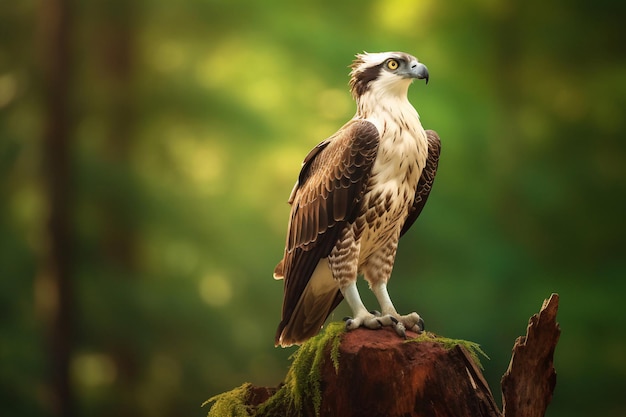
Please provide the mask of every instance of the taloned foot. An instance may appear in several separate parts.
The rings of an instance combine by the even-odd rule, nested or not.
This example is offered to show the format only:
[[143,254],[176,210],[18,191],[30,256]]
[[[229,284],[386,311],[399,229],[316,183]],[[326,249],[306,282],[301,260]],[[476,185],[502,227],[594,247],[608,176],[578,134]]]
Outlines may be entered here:
[[383,327],[392,327],[399,336],[406,339],[406,329],[419,333],[424,330],[424,321],[415,313],[405,316],[395,316],[390,314],[384,315],[377,311],[371,311],[371,312],[358,315],[354,318],[350,317],[345,317],[346,327],[348,331],[353,330],[360,327],[364,327],[370,329],[379,329]]
[[[424,321],[417,313],[413,312],[406,315],[400,315],[396,316],[399,322],[404,328],[404,330],[409,330],[414,332],[419,333],[423,332],[425,328]],[[406,337],[405,334],[400,336]]]
[[401,337],[405,339],[407,338],[406,333],[407,330],[412,331],[419,334],[424,331],[424,320],[416,313],[414,312],[407,315],[392,314],[388,315],[392,318],[393,323],[393,327],[397,334]]
[[363,327],[373,330],[388,326],[394,326],[399,322],[396,318],[390,315],[382,315],[378,312],[374,311],[373,312],[360,314],[354,317],[344,317],[346,328],[348,331]]

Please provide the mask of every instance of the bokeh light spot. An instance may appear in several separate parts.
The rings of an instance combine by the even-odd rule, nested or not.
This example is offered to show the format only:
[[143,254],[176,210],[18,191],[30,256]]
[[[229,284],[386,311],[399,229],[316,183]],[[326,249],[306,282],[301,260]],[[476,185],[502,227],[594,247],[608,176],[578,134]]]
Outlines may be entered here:
[[78,355],[72,360],[71,367],[71,372],[74,379],[81,385],[89,387],[95,387],[112,384],[116,380],[117,374],[117,368],[113,359],[107,355],[99,353],[84,353]]
[[232,298],[232,286],[226,277],[220,274],[214,274],[209,274],[202,278],[199,284],[199,292],[201,297],[204,302],[213,307],[221,307],[227,305]]

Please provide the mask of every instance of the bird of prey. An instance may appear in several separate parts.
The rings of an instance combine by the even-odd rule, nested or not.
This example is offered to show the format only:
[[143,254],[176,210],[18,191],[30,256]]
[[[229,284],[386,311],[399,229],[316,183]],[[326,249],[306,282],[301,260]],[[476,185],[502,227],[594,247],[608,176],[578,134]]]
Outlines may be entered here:
[[[284,257],[275,268],[274,279],[284,279],[284,295],[281,320],[275,338],[276,347],[300,344],[318,333],[332,311],[345,297],[354,316],[346,319],[346,329],[351,330],[362,326],[373,329],[391,325],[401,336],[408,329],[419,332],[423,330],[423,321],[416,312],[405,315],[398,314],[388,294],[387,287],[394,263],[399,239],[412,225],[424,207],[435,177],[440,153],[440,140],[436,132],[422,128],[418,114],[407,98],[408,89],[413,79],[429,79],[427,67],[409,54],[398,52],[357,54],[351,66],[350,86],[357,108],[356,115],[333,135],[320,143],[305,157],[298,179],[289,199],[291,207]],[[368,311],[361,300],[356,284],[359,273],[363,275],[380,304],[380,311]]]

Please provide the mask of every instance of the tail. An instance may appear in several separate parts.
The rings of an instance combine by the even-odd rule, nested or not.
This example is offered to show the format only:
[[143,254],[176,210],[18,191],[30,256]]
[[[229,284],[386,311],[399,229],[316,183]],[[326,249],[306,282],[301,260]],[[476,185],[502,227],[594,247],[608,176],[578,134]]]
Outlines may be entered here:
[[275,346],[287,347],[296,344],[301,344],[318,333],[330,314],[343,299],[342,295],[328,265],[327,259],[321,259],[292,312],[284,315],[278,327],[275,338]]

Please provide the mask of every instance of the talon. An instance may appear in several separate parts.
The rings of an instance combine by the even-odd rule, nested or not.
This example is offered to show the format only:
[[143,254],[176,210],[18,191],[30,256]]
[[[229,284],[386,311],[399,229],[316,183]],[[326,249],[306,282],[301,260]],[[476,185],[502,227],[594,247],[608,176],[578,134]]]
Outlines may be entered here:
[[376,320],[381,328],[384,326],[382,322],[378,319],[376,319]]
[[419,328],[419,332],[423,332],[425,329],[425,325],[424,320],[420,317],[418,321],[417,326]]
[[371,312],[370,310],[370,314],[374,314],[372,315],[379,317],[381,316],[381,313],[380,312],[376,310],[372,310]]
[[350,330],[351,324],[352,326],[353,320],[350,318],[347,319],[349,320],[346,320],[345,326],[347,330]]
[[352,319],[352,317],[348,316],[344,316],[346,317],[343,317],[342,321],[347,322],[347,321]]
[[397,334],[404,339],[408,338],[407,337],[406,334],[406,329],[403,323],[399,322],[394,325],[394,328]]
[[390,316],[390,320],[396,325],[399,323],[398,319],[393,316]]

